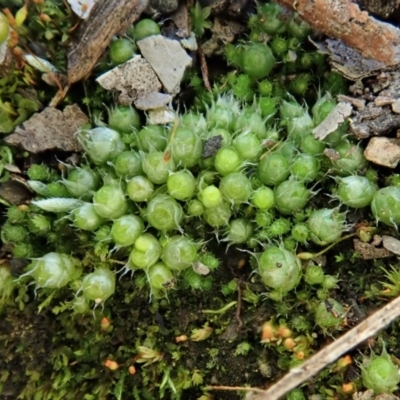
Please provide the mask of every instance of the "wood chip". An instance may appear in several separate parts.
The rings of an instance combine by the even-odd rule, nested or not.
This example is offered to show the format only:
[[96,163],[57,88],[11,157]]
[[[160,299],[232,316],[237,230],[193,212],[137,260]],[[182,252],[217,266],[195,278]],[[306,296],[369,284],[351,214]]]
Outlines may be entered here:
[[339,102],[336,106],[324,120],[312,131],[316,139],[323,140],[331,133],[335,131],[341,123],[343,123],[347,117],[349,117],[352,111],[352,105],[346,102]]
[[77,105],[65,106],[64,112],[52,107],[47,107],[42,112],[33,114],[31,118],[23,123],[22,125],[16,128],[15,132],[4,139],[7,144],[19,146],[32,153],[39,153],[48,150],[54,149],[71,152],[77,152],[81,151],[81,147],[76,138],[75,134],[82,126],[88,122],[88,118]]
[[113,36],[119,32],[125,31],[137,19],[147,6],[148,0],[100,0],[93,8],[89,18],[82,23],[79,29],[79,42],[73,47],[68,55],[68,83],[69,85],[89,76],[98,59],[109,44]]

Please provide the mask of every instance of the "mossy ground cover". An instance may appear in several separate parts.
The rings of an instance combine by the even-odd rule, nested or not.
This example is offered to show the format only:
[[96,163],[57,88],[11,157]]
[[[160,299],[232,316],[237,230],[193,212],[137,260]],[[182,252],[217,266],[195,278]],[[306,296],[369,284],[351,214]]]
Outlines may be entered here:
[[[197,66],[190,70],[182,84],[182,98],[188,97],[186,110],[168,127],[141,126],[146,117],[134,110],[129,130],[120,127],[122,108],[116,108],[112,96],[95,84],[94,79],[72,88],[62,105],[76,102],[88,111],[92,125],[78,135],[85,150],[80,169],[68,164],[68,154],[54,153],[36,157],[18,150],[4,150],[4,164],[16,163],[36,194],[33,202],[4,207],[0,299],[0,394],[3,398],[40,399],[240,399],[245,395],[240,390],[214,391],[209,386],[264,387],[332,341],[400,291],[396,257],[365,260],[354,250],[352,238],[370,244],[375,234],[396,236],[398,177],[368,164],[362,154],[362,144],[347,136],[348,126],[345,122],[323,142],[317,141],[310,132],[337,105],[334,96],[347,90],[348,82],[331,70],[327,61],[304,41],[311,28],[274,4],[260,4],[249,18],[246,34],[236,43],[225,46],[216,60],[224,63],[224,73],[210,74],[214,89],[207,91]],[[16,61],[7,72],[1,72],[2,107],[0,117],[4,133],[8,133],[55,94],[39,81],[39,74],[18,57],[29,44],[34,31],[47,56],[60,70],[65,71],[66,47],[53,47],[73,37],[77,20],[62,1],[34,2],[26,9],[17,3],[4,12],[12,25],[12,15],[17,21],[10,45]],[[365,388],[393,392],[398,376],[389,388],[372,378],[361,377],[361,363],[371,355],[370,347],[380,354],[384,345],[393,362],[398,363],[398,323],[375,337],[287,396],[290,400],[316,395],[323,399],[344,399]],[[370,183],[360,204],[357,195],[337,191],[341,178],[360,175]],[[210,13],[197,5],[190,13],[199,42],[210,27]],[[132,254],[139,238],[156,252],[155,260],[143,265]],[[138,175],[146,182],[149,194],[139,200],[125,187]],[[168,178],[181,172],[194,188],[183,193]],[[133,214],[142,234],[123,229],[122,217]],[[34,89],[33,102],[24,102],[17,90]],[[86,178],[84,194],[71,176],[73,171]],[[185,242],[188,246],[174,258],[166,251]],[[107,54],[93,75],[109,67]],[[374,198],[378,188],[392,191]],[[135,52],[134,36],[127,39]],[[129,159],[128,166],[119,161]]]

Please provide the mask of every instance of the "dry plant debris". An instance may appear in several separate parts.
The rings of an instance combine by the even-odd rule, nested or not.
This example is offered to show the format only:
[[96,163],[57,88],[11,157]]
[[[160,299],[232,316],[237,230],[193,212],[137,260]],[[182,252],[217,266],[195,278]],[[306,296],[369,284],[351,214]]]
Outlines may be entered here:
[[[291,390],[297,387],[308,380],[328,365],[335,361],[341,356],[345,354],[355,347],[376,334],[383,329],[400,316],[400,296],[380,309],[342,336],[321,350],[298,367],[293,369],[279,381],[266,390],[262,391],[258,390],[256,394],[247,397],[247,400],[276,400],[280,399]],[[246,390],[252,390],[249,388],[243,388]]]
[[358,239],[353,240],[354,249],[361,258],[365,260],[372,260],[389,257],[393,255],[388,249],[380,247],[376,247],[373,243],[365,243]]
[[16,128],[15,132],[5,138],[5,142],[10,145],[19,146],[28,151],[35,154],[54,149],[65,151],[74,152],[81,151],[81,147],[76,138],[75,134],[78,129],[88,122],[88,118],[80,109],[77,105],[65,106],[64,112],[52,107],[47,107],[41,113],[36,113],[28,120],[20,126]]
[[313,133],[316,138],[320,140],[324,140],[328,135],[336,130],[339,126],[342,123],[351,115],[352,109],[351,104],[344,102],[339,102],[336,106],[331,112],[317,127],[313,129]]

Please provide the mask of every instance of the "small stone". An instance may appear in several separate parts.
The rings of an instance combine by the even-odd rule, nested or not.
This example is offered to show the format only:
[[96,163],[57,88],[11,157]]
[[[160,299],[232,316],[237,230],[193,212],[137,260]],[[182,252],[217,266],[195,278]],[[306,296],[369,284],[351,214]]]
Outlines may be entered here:
[[379,165],[391,168],[395,168],[400,160],[400,139],[392,139],[384,137],[374,137],[370,139],[370,140],[364,152],[364,155],[367,160]]
[[383,247],[393,253],[397,255],[400,255],[400,240],[396,239],[393,237],[385,235],[382,236],[383,242]]
[[222,137],[221,135],[217,135],[210,138],[205,141],[204,143],[202,155],[202,159],[208,158],[216,154],[217,151],[221,148],[222,142]]
[[172,95],[157,92],[153,92],[145,96],[141,97],[134,102],[136,108],[140,110],[145,110],[143,111],[155,109],[162,108],[168,104],[172,99]]
[[119,102],[124,105],[129,105],[138,98],[142,97],[154,92],[158,92],[161,88],[161,84],[148,62],[139,55],[136,55],[131,59],[107,72],[98,77],[96,81],[103,87],[108,90],[115,90],[120,91]]
[[166,38],[160,35],[152,35],[137,42],[138,46],[143,56],[151,66],[162,83],[166,92],[170,93],[174,93],[177,87],[180,83],[183,77],[186,67],[190,65],[192,61],[191,57],[186,52],[178,41]]
[[165,107],[165,108],[156,109],[154,110],[150,110],[147,114],[147,123],[151,125],[161,125],[168,124],[174,121],[175,117],[175,113],[171,110]]

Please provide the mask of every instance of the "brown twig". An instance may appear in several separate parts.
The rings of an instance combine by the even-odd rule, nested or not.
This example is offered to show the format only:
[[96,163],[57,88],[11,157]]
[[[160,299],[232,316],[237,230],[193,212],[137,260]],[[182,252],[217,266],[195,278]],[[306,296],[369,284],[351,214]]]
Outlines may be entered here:
[[198,52],[200,59],[200,66],[203,80],[205,88],[210,92],[212,91],[211,85],[210,85],[208,68],[205,55],[203,50],[202,47],[201,43],[198,43]]
[[203,389],[208,390],[216,390],[235,391],[246,391],[260,393],[265,393],[265,390],[260,389],[256,388],[247,387],[233,386],[208,386]]
[[302,0],[278,0],[278,2],[293,9],[315,28],[322,31],[327,35],[341,40],[348,45],[360,51],[364,57],[368,57],[383,62],[388,66],[394,65],[400,62],[400,30],[390,24],[379,21],[368,15],[367,11],[361,11],[355,2],[347,0],[320,0],[316,1]]
[[237,309],[235,315],[235,317],[238,323],[236,330],[237,331],[239,331],[243,325],[243,322],[240,316],[241,312],[242,296],[241,283],[242,285],[242,278],[240,278],[237,287]]

